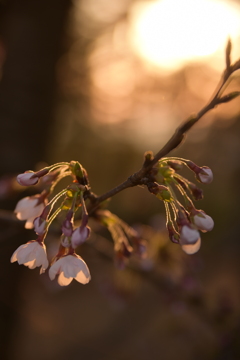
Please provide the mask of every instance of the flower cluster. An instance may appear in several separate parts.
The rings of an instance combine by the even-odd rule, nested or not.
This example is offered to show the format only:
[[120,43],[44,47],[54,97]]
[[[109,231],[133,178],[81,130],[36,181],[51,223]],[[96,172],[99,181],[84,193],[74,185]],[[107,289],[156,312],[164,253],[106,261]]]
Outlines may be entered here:
[[[194,172],[196,178],[199,182],[207,184],[211,182],[214,177],[210,168],[204,166],[200,167],[191,161],[185,159],[169,157],[160,160],[157,167],[153,169],[153,181],[147,182],[148,190],[164,203],[166,211],[166,225],[169,235],[170,240],[174,243],[180,244],[184,252],[188,254],[192,254],[197,252],[201,245],[201,239],[199,231],[205,232],[213,229],[214,224],[213,219],[202,210],[197,210],[193,204],[192,199],[199,200],[203,198],[203,191],[193,183],[179,174],[180,170],[185,166]],[[183,200],[184,205],[179,201],[176,195],[176,189]]]
[[[65,214],[61,224],[61,233],[59,249],[54,258],[50,261],[49,276],[52,281],[58,274],[58,283],[63,286],[70,284],[73,278],[84,285],[90,281],[90,272],[84,260],[75,252],[77,247],[82,244],[89,238],[90,230],[88,223],[89,217],[85,202],[88,198],[90,202],[91,216],[108,229],[111,234],[114,244],[115,263],[122,270],[133,252],[143,258],[146,254],[146,244],[134,229],[108,210],[104,210],[95,199],[99,199],[91,192],[86,170],[76,161],[56,163],[37,172],[28,171],[17,176],[17,180],[21,186],[28,186],[35,185],[40,181],[44,189],[40,194],[26,197],[20,200],[14,210],[18,219],[26,221],[25,226],[28,230],[34,228],[37,238],[19,247],[12,255],[11,262],[17,262],[30,268],[41,267],[40,273],[45,272],[49,265],[45,244],[45,240],[50,226],[54,220],[61,212]],[[191,199],[200,200],[203,196],[203,191],[178,173],[184,165],[194,172],[198,181],[202,183],[210,183],[213,177],[212,172],[208,167],[200,167],[188,160],[170,157],[161,159],[156,167],[152,168],[141,183],[145,184],[151,193],[164,202],[166,210],[166,225],[171,241],[180,244],[183,250],[188,254],[192,254],[199,250],[201,244],[200,231],[204,232],[212,230],[214,224],[212,218],[203,211],[195,208]],[[55,195],[54,190],[59,181],[67,176],[71,178],[70,184]],[[81,221],[80,226],[75,226],[76,214],[79,209],[81,210]],[[176,189],[183,199],[184,205],[179,201],[175,193]]]
[[[18,175],[17,180],[21,186],[36,185],[41,180],[45,188],[40,194],[24,198],[19,201],[15,209],[16,217],[21,220],[26,220],[25,227],[29,229],[33,228],[37,235],[37,239],[20,246],[13,254],[11,258],[11,262],[18,261],[19,264],[23,264],[31,269],[41,266],[40,273],[43,273],[47,269],[49,264],[46,251],[46,247],[44,242],[50,226],[53,221],[62,210],[66,212],[64,220],[61,227],[62,233],[60,240],[59,251],[51,262],[49,272],[49,276],[52,281],[58,274],[58,283],[63,286],[68,285],[74,279],[83,284],[90,282],[90,273],[85,261],[74,251],[77,247],[88,239],[91,229],[87,226],[88,222],[88,215],[85,204],[84,198],[84,194],[88,189],[87,173],[78,162],[73,161],[69,163],[59,163],[36,172],[29,171],[22,174]],[[70,185],[52,197],[55,186],[60,180],[67,176],[71,176],[72,180]],[[80,227],[74,228],[74,220],[76,212],[80,207],[82,211],[82,218]],[[62,200],[59,205],[60,198]]]

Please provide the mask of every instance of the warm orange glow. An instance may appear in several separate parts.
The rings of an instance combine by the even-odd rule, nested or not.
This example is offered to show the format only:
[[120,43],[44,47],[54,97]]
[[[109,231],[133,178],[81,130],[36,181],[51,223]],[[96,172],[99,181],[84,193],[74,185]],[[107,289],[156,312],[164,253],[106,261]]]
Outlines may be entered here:
[[130,32],[130,40],[133,47],[140,56],[147,61],[157,66],[171,71],[180,68],[190,61],[201,61],[223,48],[226,44],[227,38],[230,36],[233,41],[240,35],[240,7],[235,5],[230,1],[204,0],[163,0],[152,2],[140,2],[133,6],[132,13],[132,24]]

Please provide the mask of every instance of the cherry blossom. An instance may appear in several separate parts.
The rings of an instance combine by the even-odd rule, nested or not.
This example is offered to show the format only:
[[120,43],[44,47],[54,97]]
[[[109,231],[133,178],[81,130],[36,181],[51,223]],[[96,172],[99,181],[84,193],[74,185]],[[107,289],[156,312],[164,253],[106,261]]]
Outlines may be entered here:
[[45,245],[41,242],[39,242],[34,240],[29,242],[18,247],[11,257],[11,261],[12,263],[16,261],[21,265],[22,264],[30,268],[31,269],[41,266],[40,273],[46,272],[45,271],[48,266],[48,261],[46,253],[46,249]]
[[75,254],[73,255],[68,255],[64,256],[59,259],[50,267],[49,272],[49,276],[52,281],[58,274],[58,281],[59,285],[63,286],[67,286],[72,282],[73,278],[79,282],[83,284],[87,284],[91,278],[89,270],[87,265],[81,257]]
[[18,202],[14,211],[16,215],[16,217],[20,220],[26,220],[25,227],[25,228],[30,229],[32,229],[34,225],[33,224],[34,219],[39,216],[40,216],[45,206],[44,202],[39,202],[39,197],[37,196],[33,196],[31,197],[26,197],[22,199]]

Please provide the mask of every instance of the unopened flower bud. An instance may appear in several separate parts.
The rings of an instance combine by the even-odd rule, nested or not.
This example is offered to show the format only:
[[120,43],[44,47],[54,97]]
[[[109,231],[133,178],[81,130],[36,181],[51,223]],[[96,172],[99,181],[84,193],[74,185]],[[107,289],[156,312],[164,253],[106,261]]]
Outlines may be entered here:
[[17,181],[20,185],[25,186],[29,186],[34,185],[38,183],[39,179],[35,172],[30,171],[18,175],[17,177]]
[[69,248],[71,244],[70,238],[66,236],[63,234],[61,238],[61,245],[65,248]]
[[80,226],[74,230],[71,238],[71,242],[72,246],[74,249],[83,243],[87,240],[90,234],[90,228],[87,226]]
[[46,231],[46,227],[47,223],[45,219],[44,219],[40,216],[36,218],[35,219],[33,223],[34,227],[34,231],[39,235],[43,235]]
[[208,215],[206,214],[202,211],[198,211],[193,217],[193,221],[195,225],[196,225],[199,230],[206,231],[210,231],[212,230],[214,226],[214,222],[212,218]]
[[201,183],[205,183],[207,184],[211,183],[213,179],[213,175],[212,170],[208,167],[204,166],[200,169],[202,170],[198,173],[197,178]]
[[65,219],[62,225],[62,228],[61,228],[64,235],[68,237],[72,236],[73,230],[73,226],[71,220],[67,219]]
[[181,230],[180,234],[180,238],[179,241],[181,245],[191,244],[195,244],[198,240],[200,238],[200,234],[199,234],[198,230],[197,230],[193,228],[189,225],[184,225]]

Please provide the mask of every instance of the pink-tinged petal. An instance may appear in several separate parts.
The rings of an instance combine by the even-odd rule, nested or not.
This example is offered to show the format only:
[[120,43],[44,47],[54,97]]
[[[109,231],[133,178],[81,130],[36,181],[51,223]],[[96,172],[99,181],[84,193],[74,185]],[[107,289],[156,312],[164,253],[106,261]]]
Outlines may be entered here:
[[31,209],[37,206],[38,200],[39,199],[35,196],[31,196],[33,197],[26,197],[20,200],[17,204],[15,208],[14,212],[21,212],[21,213],[26,211],[27,212],[29,208]]
[[66,286],[68,285],[72,282],[73,278],[71,277],[69,278],[65,277],[63,272],[62,271],[58,277],[58,284],[61,286]]
[[80,257],[78,255],[78,267],[83,274],[84,274],[86,278],[89,278],[88,282],[89,281],[91,277],[90,276],[90,272],[88,267],[84,260]]
[[201,245],[201,238],[199,238],[197,242],[194,244],[192,244],[182,245],[182,250],[186,253],[190,255],[195,253],[200,249]]
[[13,254],[11,258],[11,262],[19,261],[18,262],[20,265],[23,264],[31,269],[35,269],[34,268],[42,265],[42,267],[40,271],[40,273],[42,269],[44,270],[48,267],[48,262],[46,254],[46,250],[45,245],[41,245],[36,241],[32,241],[20,246]]
[[90,273],[88,269],[88,276],[85,275],[86,271],[85,272],[84,274],[83,271],[80,271],[75,278],[75,280],[83,284],[87,284],[91,279]]
[[28,197],[21,199],[18,203],[14,211],[16,215],[19,220],[28,220],[32,222],[36,217],[40,216],[44,208],[45,204],[43,203],[38,204],[38,198],[36,197]]
[[25,228],[28,229],[33,229],[34,225],[33,223],[34,219],[35,218],[30,218],[32,219],[28,219],[25,224]]
[[30,261],[29,261],[23,264],[26,266],[30,269],[32,269],[36,268],[37,264],[36,266],[36,260],[35,259]]
[[58,278],[58,283],[63,286],[65,286],[69,284],[72,280],[74,278],[79,282],[83,284],[85,284],[89,282],[91,277],[90,274],[89,270],[86,264],[81,257],[77,256],[69,255],[67,255],[56,261],[51,267],[49,271],[49,276],[52,281],[58,273],[59,274],[60,274]]
[[58,260],[50,267],[49,272],[49,276],[52,281],[56,276],[59,272],[60,274],[61,268],[61,264],[62,264],[61,260],[63,259],[60,259]]
[[17,261],[17,250],[16,250],[11,257],[10,262],[12,263],[16,261]]
[[20,246],[19,246],[13,254],[11,260],[11,262],[18,261],[19,264],[23,264],[26,260],[26,257],[31,253],[32,249],[32,248],[29,243],[25,244],[24,244]]

